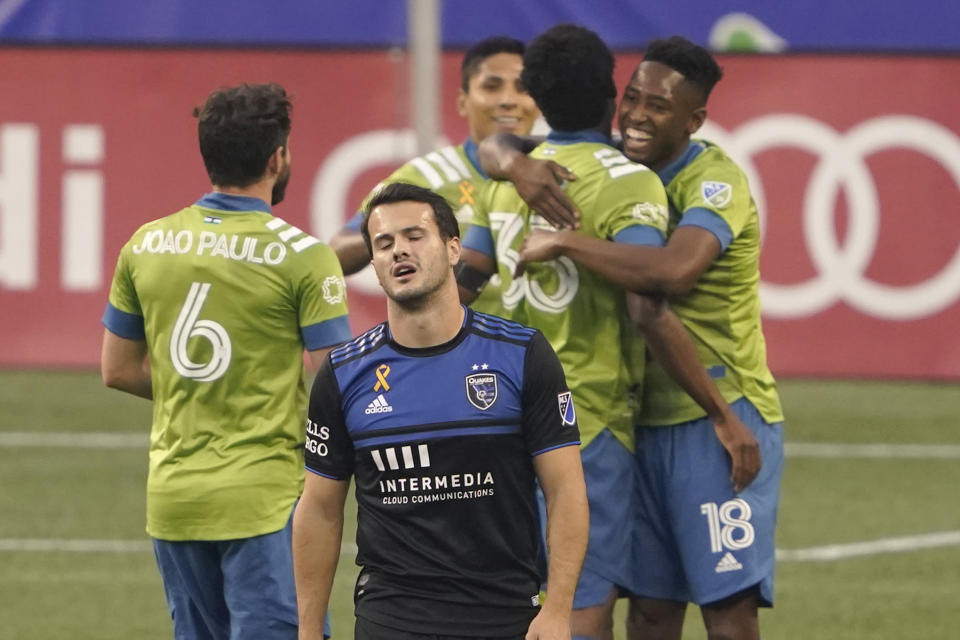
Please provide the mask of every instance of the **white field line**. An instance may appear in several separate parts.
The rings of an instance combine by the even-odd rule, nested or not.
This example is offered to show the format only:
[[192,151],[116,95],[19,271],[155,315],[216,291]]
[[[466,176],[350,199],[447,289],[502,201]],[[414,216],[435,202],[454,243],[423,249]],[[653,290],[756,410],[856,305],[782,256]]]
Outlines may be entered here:
[[775,552],[777,560],[783,562],[805,562],[832,561],[855,557],[891,553],[896,553],[960,545],[960,530],[881,539],[852,543],[828,545],[799,549],[787,550],[779,549]]
[[785,453],[788,457],[833,458],[914,459],[960,459],[960,444],[861,443],[857,444],[794,442],[785,444]]
[[105,432],[47,432],[37,431],[29,432],[7,431],[0,431],[0,447],[17,448],[34,448],[38,447],[51,448],[118,449],[139,449],[146,450],[149,444],[149,435],[142,433]]
[[[956,530],[851,543],[819,546],[799,549],[777,549],[776,559],[781,562],[825,562],[857,557],[891,553],[898,553],[960,545],[960,530]],[[0,552],[67,552],[90,553],[143,553],[152,551],[152,544],[146,540],[72,539],[0,539]],[[351,556],[357,553],[356,543],[344,541],[341,546],[341,556]]]
[[[960,444],[946,443],[941,444],[835,443],[790,442],[785,445],[785,454],[789,457],[822,458],[931,459],[960,459]],[[149,439],[147,434],[119,432],[56,432],[0,431],[0,448],[22,448],[49,447],[104,449],[146,449]]]
[[[67,552],[90,553],[143,553],[152,551],[152,544],[149,540],[95,539],[30,539],[0,538],[0,552]],[[357,553],[357,548],[354,542],[344,541],[341,546],[341,555],[352,555]]]

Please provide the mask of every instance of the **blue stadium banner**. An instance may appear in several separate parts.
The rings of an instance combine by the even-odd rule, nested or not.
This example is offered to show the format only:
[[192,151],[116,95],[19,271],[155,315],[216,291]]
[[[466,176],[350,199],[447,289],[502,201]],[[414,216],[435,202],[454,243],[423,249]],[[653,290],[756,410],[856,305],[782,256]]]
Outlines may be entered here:
[[[637,50],[653,37],[680,34],[717,50],[778,51],[887,51],[960,52],[960,3],[942,0],[805,0],[798,2],[771,2],[767,0],[679,0],[657,3],[635,0],[488,0],[480,2],[441,0],[442,41],[446,47],[462,47],[491,34],[504,33],[527,40],[550,25],[560,22],[577,22],[598,31],[614,49]],[[261,0],[156,0],[140,2],[121,0],[0,0],[0,43],[55,43],[256,46],[388,47],[403,45],[406,39],[407,3],[403,0],[275,0],[268,5]]]

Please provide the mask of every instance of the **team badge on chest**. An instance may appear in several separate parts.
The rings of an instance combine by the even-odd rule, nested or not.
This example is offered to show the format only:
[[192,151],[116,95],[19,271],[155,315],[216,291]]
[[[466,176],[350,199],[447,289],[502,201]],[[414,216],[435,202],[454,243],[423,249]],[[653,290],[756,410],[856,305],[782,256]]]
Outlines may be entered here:
[[496,373],[481,373],[468,375],[465,378],[467,398],[472,405],[481,410],[489,409],[497,400],[498,392],[498,382]]

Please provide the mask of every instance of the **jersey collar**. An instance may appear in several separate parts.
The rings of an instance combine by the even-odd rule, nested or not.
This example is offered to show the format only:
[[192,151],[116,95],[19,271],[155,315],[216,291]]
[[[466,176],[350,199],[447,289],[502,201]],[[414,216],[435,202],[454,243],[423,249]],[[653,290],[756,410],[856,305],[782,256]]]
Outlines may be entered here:
[[705,149],[705,145],[698,141],[691,140],[687,148],[681,156],[672,162],[665,168],[657,173],[664,185],[668,185],[676,176],[679,172],[689,164]]
[[386,323],[388,341],[394,350],[404,355],[415,357],[427,357],[444,353],[449,351],[461,343],[466,337],[472,324],[473,312],[470,308],[462,304],[460,305],[464,310],[464,317],[459,331],[452,339],[445,343],[429,347],[419,348],[406,347],[397,343],[394,339],[388,323]]
[[467,158],[473,166],[476,171],[485,179],[489,179],[483,170],[480,163],[478,153],[478,144],[469,137],[463,142],[462,147]]
[[258,198],[252,197],[228,194],[220,192],[213,192],[206,194],[195,203],[196,206],[223,211],[243,212],[256,211],[260,211],[268,213],[272,213],[271,207],[264,201]]
[[612,145],[612,140],[608,135],[596,130],[562,131],[552,130],[547,137],[547,141],[556,144],[565,145],[586,142],[599,143]]

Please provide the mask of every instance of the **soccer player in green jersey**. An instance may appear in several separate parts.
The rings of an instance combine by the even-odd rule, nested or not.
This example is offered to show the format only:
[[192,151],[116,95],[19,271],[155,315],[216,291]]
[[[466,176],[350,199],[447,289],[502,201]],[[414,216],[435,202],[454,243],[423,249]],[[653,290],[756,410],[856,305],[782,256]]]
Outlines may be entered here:
[[[775,382],[767,366],[758,295],[759,218],[744,173],[719,147],[705,140],[690,139],[706,119],[706,100],[722,72],[709,52],[680,37],[652,41],[625,91],[618,111],[624,154],[656,171],[665,184],[670,206],[669,240],[663,248],[624,248],[566,232],[530,235],[517,260],[522,262],[568,258],[634,292],[666,295],[693,338],[701,360],[752,436],[732,441],[730,432],[712,429],[702,410],[651,360],[646,370],[638,432],[641,520],[637,534],[638,589],[628,614],[634,639],[679,640],[687,602],[699,604],[709,636],[747,640],[759,639],[757,606],[772,606],[775,526],[782,461],[782,413]],[[763,465],[756,476],[737,458],[758,446]]]
[[[364,200],[364,206],[377,191],[387,184],[402,182],[428,188],[444,197],[453,209],[464,233],[471,219],[474,204],[487,180],[477,157],[477,145],[492,133],[513,133],[527,135],[540,113],[520,81],[524,43],[502,35],[481,40],[466,52],[461,64],[461,87],[457,96],[458,113],[467,119],[469,136],[462,144],[442,148],[407,162],[382,181]],[[358,212],[331,240],[345,273],[349,275],[365,267],[371,259],[360,233],[362,215]],[[472,306],[475,310],[493,313],[499,313],[498,290],[494,284]],[[574,225],[573,216],[561,220],[562,224]]]
[[102,374],[105,385],[154,400],[147,487],[147,532],[152,538],[177,638],[248,639],[297,638],[297,615],[291,551],[291,515],[303,485],[304,414],[303,352],[317,368],[330,347],[350,338],[342,272],[332,249],[271,213],[282,199],[290,174],[290,100],[279,85],[244,85],[213,92],[197,110],[200,150],[214,190],[191,206],[142,226],[124,246],[119,256],[103,321]]
[[[635,591],[632,573],[633,521],[636,513],[633,408],[629,401],[631,387],[644,364],[630,359],[637,342],[627,318],[624,288],[564,257],[531,265],[518,277],[518,253],[526,236],[551,226],[527,206],[510,183],[492,183],[485,191],[464,242],[463,263],[457,272],[464,299],[468,300],[495,269],[501,277],[503,306],[513,319],[541,329],[558,353],[577,404],[583,447],[582,454],[591,513],[590,542],[575,599],[572,626],[575,637],[612,638],[612,609],[619,587]],[[569,168],[579,179],[566,185],[566,192],[581,213],[580,229],[569,233],[624,248],[663,245],[668,223],[667,197],[660,179],[648,168],[631,162],[610,143],[609,132],[615,105],[612,53],[593,32],[573,25],[559,25],[532,41],[524,57],[523,81],[554,131],[531,154]],[[693,344],[677,318],[663,303],[649,299],[639,302],[651,319],[644,334],[670,371],[705,405],[718,424],[737,423],[698,359]]]

